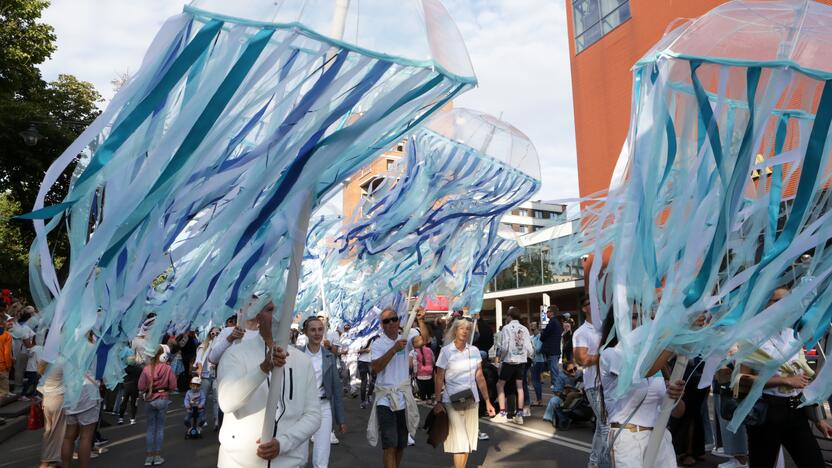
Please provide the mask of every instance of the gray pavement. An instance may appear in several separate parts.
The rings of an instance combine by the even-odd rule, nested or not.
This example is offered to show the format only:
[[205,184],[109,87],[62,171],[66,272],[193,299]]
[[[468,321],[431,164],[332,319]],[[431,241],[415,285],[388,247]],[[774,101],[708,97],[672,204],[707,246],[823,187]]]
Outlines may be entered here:
[[[510,423],[497,425],[481,418],[481,429],[490,435],[490,440],[481,442],[478,451],[471,455],[468,466],[497,467],[524,467],[543,466],[557,468],[569,468],[586,466],[592,432],[590,425],[577,425],[569,430],[555,433],[551,425],[541,419],[543,408],[533,408],[531,417],[526,418],[526,425],[520,426]],[[166,461],[165,466],[186,468],[215,466],[218,448],[216,432],[206,431],[203,439],[185,441],[183,424],[184,410],[178,407],[168,412],[164,445],[162,454]],[[381,450],[367,445],[365,431],[369,410],[361,410],[356,399],[347,398],[346,407],[349,429],[347,434],[340,436],[341,444],[332,447],[330,466],[336,468],[381,467]],[[91,462],[93,467],[143,467],[145,440],[145,426],[142,407],[137,424],[105,427],[101,432],[110,440],[107,452]],[[38,464],[42,431],[26,431],[0,444],[0,467],[32,467]],[[405,450],[403,467],[451,467],[451,456],[426,444],[426,434],[421,430],[416,439],[418,444]],[[724,460],[709,456],[709,461],[696,465],[701,467],[712,466]],[[105,415],[106,420],[116,422],[113,416]],[[429,408],[422,406],[423,419]]]

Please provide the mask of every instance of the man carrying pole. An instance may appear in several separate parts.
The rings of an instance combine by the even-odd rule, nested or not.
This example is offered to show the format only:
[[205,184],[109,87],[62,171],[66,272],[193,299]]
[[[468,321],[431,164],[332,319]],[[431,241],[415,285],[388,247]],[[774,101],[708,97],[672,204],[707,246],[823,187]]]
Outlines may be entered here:
[[383,451],[384,468],[398,468],[401,463],[404,449],[407,445],[408,434],[415,434],[419,421],[419,413],[410,386],[408,356],[413,347],[412,342],[413,338],[420,335],[429,336],[427,325],[424,320],[424,310],[411,311],[411,315],[415,316],[419,331],[409,328],[412,318],[405,327],[406,338],[399,334],[399,318],[397,312],[391,308],[385,308],[380,315],[382,334],[371,344],[371,367],[377,373],[372,410],[367,431],[368,442],[375,447],[380,437]]

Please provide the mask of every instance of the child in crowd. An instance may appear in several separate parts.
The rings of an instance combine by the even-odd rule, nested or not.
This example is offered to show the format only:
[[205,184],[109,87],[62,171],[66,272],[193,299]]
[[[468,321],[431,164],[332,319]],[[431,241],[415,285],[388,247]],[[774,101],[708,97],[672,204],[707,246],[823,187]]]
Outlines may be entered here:
[[197,376],[192,378],[190,385],[190,389],[186,392],[184,400],[184,405],[187,411],[184,423],[189,430],[189,434],[192,431],[199,433],[201,428],[205,423],[205,403],[206,399],[204,394],[201,390],[201,378]]
[[434,355],[429,346],[425,346],[424,340],[420,335],[413,339],[414,350],[412,352],[412,366],[415,376],[418,390],[417,393],[418,398],[425,401],[430,405],[434,404],[432,397],[434,393],[433,373],[434,367]]
[[27,399],[34,396],[39,378],[37,370],[39,360],[42,353],[42,346],[36,345],[34,336],[23,341],[24,351],[28,356],[24,373],[24,384],[22,392],[23,397]]

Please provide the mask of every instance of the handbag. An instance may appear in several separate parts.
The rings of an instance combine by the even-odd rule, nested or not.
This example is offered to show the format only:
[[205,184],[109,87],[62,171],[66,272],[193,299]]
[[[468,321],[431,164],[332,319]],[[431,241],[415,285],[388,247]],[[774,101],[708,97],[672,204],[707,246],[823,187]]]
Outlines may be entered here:
[[36,430],[40,429],[44,427],[44,413],[42,405],[42,401],[37,399],[33,399],[30,406],[29,414],[27,420],[27,430]]
[[[470,388],[466,388],[449,396],[449,399],[454,409],[461,411],[466,410],[476,403],[475,395]],[[468,366],[469,374],[472,374],[470,364]],[[470,362],[470,347],[468,353]]]
[[[721,418],[728,421],[732,420],[737,408],[742,402],[744,398],[735,397],[731,388],[724,384],[719,386],[720,398],[719,413]],[[747,426],[755,426],[760,425],[766,420],[768,408],[768,403],[761,398],[755,402],[744,421]]]

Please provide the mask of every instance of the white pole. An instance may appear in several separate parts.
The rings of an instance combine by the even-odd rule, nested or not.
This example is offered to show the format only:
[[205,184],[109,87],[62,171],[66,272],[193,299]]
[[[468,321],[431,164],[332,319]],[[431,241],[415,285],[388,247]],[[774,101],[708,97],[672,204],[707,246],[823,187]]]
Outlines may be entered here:
[[328,305],[325,294],[325,290],[323,272],[323,261],[321,258],[319,261],[319,269],[318,273],[319,289],[323,312],[329,321],[329,310]]
[[[311,186],[300,194],[302,198],[298,222],[292,235],[292,247],[290,261],[287,274],[285,289],[281,305],[275,308],[272,324],[272,337],[276,345],[286,349],[289,341],[289,329],[293,318],[306,238],[313,200],[313,190]],[[276,422],[275,418],[278,402],[283,399],[283,388],[284,370],[282,366],[271,370],[269,392],[260,440],[265,443],[273,438],[276,431]]]
[[[275,310],[275,319],[283,315],[284,320],[272,321],[272,336],[278,346],[285,348],[288,344],[288,335],[291,319],[286,319],[294,317],[294,309],[308,228],[313,200],[314,187],[309,186],[301,195],[303,197],[295,233],[292,237],[292,251],[281,308]],[[283,382],[284,371],[282,367],[272,370],[270,382],[269,393],[260,441],[269,441],[273,438],[276,431],[276,417],[277,402],[283,398],[282,386],[277,382]],[[342,39],[350,0],[337,0],[335,8],[333,23],[333,39]]]
[[416,311],[419,306],[421,300],[421,296],[418,296],[411,309],[408,316],[408,319],[404,328],[403,327],[402,335],[404,339],[408,338],[410,330],[416,317]]
[[[662,401],[659,414],[656,419],[651,432],[645,452],[644,459],[644,467],[651,468],[654,466],[665,430],[672,410],[675,405],[676,401],[665,395]],[[683,378],[687,364],[688,358],[684,356],[678,355],[670,378],[670,384]]]

